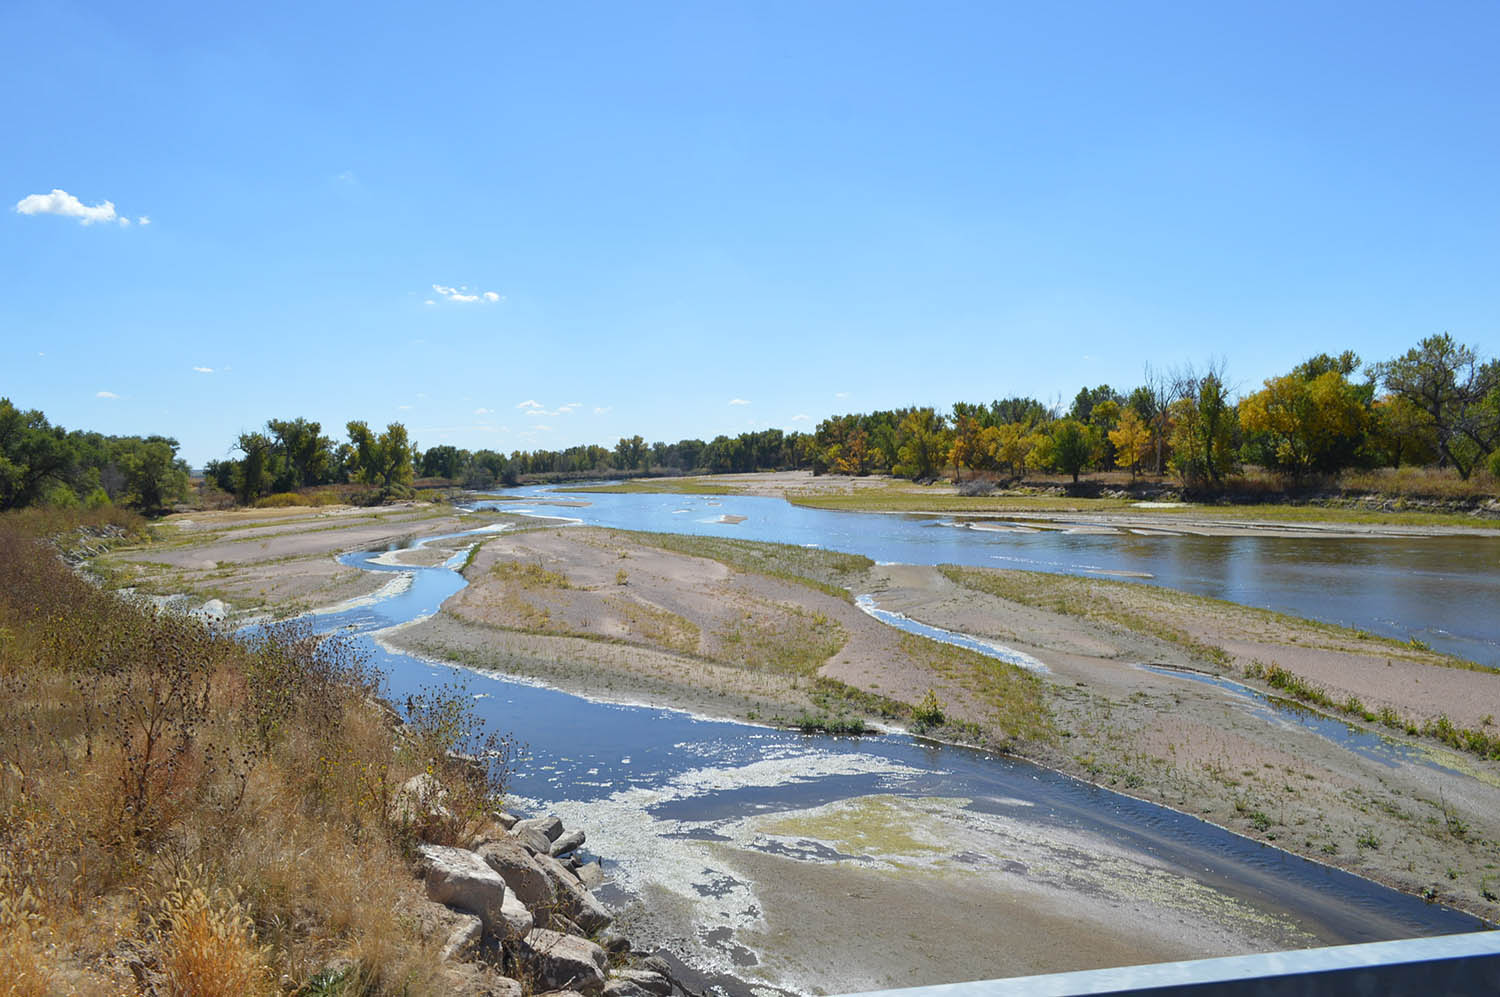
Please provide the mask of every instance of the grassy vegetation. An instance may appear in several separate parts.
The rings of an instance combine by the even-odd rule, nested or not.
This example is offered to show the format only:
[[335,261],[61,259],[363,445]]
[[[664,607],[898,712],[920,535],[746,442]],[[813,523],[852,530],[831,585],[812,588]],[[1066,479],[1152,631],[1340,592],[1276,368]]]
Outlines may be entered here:
[[538,562],[508,561],[497,561],[491,569],[494,576],[503,582],[526,590],[549,589],[568,589],[572,587],[565,574],[547,569]]
[[853,601],[846,583],[875,565],[868,557],[793,545],[723,538],[659,533],[632,533],[627,536],[634,541],[682,554],[716,560],[735,570],[762,574],[803,585],[845,601]]
[[1256,630],[1305,647],[1322,646],[1337,650],[1361,650],[1443,667],[1490,673],[1495,671],[1475,662],[1437,652],[1416,641],[1403,641],[1363,631],[1199,595],[1124,581],[1036,572],[943,565],[937,569],[953,583],[1024,605],[1119,626],[1177,645],[1203,661],[1224,667],[1232,662],[1225,649],[1208,643],[1169,621],[1198,617],[1215,620],[1220,630],[1224,620],[1235,620]]
[[695,655],[699,653],[701,641],[701,631],[697,624],[679,614],[640,602],[622,598],[606,598],[605,603],[619,613],[631,629],[632,634],[649,643],[682,654]]
[[1500,730],[1458,727],[1445,715],[1420,724],[1400,716],[1394,709],[1386,707],[1377,712],[1369,709],[1355,696],[1337,701],[1323,689],[1273,662],[1269,665],[1254,662],[1245,669],[1246,677],[1260,680],[1295,700],[1370,723],[1378,723],[1409,735],[1431,737],[1450,747],[1492,760],[1500,760]]
[[[923,669],[941,676],[974,694],[990,709],[987,725],[1017,739],[1032,741],[1050,740],[1054,735],[1041,681],[1035,676],[1013,665],[963,647],[938,642],[910,634],[901,634],[900,649]],[[914,710],[914,719],[938,727],[944,719],[942,706],[931,689]]]
[[499,786],[448,756],[454,748],[507,750],[503,744],[475,742],[465,696],[455,692],[413,699],[410,723],[398,730],[374,699],[375,679],[346,646],[295,627],[272,628],[248,644],[212,630],[193,619],[143,610],[88,583],[58,560],[54,548],[28,531],[39,521],[9,516],[0,519],[0,991],[115,995],[144,989],[187,997],[300,991],[334,967],[346,977],[345,995],[448,993],[432,949],[421,941],[408,914],[413,813],[397,806],[398,787],[414,773],[434,771],[448,787],[451,818],[425,827],[440,840],[455,842],[487,816]]
[[[1127,583],[1023,571],[972,568],[949,564],[939,566],[938,570],[953,583],[1013,602],[1055,612],[1113,624],[1169,642],[1183,648],[1196,657],[1220,665],[1228,665],[1230,658],[1224,650],[1199,640],[1184,630],[1167,623],[1161,614],[1143,612],[1112,596],[1139,597],[1142,586]],[[1157,592],[1153,590],[1146,597],[1197,598],[1179,593]]]
[[847,642],[848,634],[840,624],[821,613],[790,606],[779,606],[774,614],[746,611],[714,635],[722,648],[715,657],[727,664],[756,671],[771,671],[800,676],[811,676],[831,657],[839,652]]

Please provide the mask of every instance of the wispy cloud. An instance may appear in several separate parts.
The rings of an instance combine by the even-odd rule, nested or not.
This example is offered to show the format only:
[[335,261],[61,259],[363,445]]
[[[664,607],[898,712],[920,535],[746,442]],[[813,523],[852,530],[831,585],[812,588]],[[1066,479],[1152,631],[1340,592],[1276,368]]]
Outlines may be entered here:
[[[458,303],[473,303],[477,302],[494,303],[505,300],[502,295],[492,291],[471,290],[467,285],[448,286],[435,283],[431,285],[433,291],[442,298],[448,301]],[[437,304],[433,299],[427,299],[427,304]]]
[[474,410],[473,415],[479,416],[493,414],[495,413],[492,409],[482,407]]
[[203,374],[210,374],[214,373],[214,368],[205,366],[194,366],[192,369],[196,372]]
[[736,406],[742,406],[751,404],[750,401],[740,398],[733,398],[728,403],[729,405]]
[[793,422],[810,421],[810,416],[804,413],[795,414],[791,419]]
[[105,390],[101,390],[95,393],[97,398],[113,400],[119,399],[121,396],[113,392]]
[[[78,219],[82,225],[113,222],[126,227],[131,223],[129,218],[118,214],[113,201],[105,200],[93,205],[86,205],[78,198],[62,189],[54,188],[49,194],[31,194],[24,197],[15,205],[15,212],[25,215],[51,214]],[[138,220],[141,225],[150,225],[150,219],[142,215]]]
[[835,392],[835,397],[840,399],[844,399],[848,397],[849,393],[847,391]]
[[529,399],[516,404],[515,408],[520,409],[530,408],[537,409],[544,407],[539,402],[533,399]]
[[595,406],[592,412],[596,415],[601,415],[606,414],[612,411],[612,406]]

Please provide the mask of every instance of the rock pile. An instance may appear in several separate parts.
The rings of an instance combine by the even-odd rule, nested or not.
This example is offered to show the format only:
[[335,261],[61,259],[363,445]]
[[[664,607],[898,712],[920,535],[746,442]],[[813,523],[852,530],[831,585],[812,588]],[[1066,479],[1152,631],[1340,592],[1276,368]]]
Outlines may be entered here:
[[[437,942],[455,995],[463,997],[520,997],[524,993],[613,997],[670,997],[675,988],[660,959],[633,960],[628,939],[609,930],[613,917],[591,891],[604,881],[599,862],[584,862],[574,854],[587,838],[582,830],[566,832],[559,817],[551,816],[522,820],[504,813],[459,847],[429,843],[419,845],[418,871],[429,899],[419,918],[426,935]],[[417,776],[402,789],[402,805],[425,809],[442,805],[441,791],[428,776]]]

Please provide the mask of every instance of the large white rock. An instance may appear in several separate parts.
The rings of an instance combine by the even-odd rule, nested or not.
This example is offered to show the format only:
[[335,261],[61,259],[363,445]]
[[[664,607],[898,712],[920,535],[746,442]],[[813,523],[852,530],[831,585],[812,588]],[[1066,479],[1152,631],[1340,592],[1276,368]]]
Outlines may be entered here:
[[525,937],[524,951],[532,970],[541,984],[550,989],[571,988],[585,994],[599,994],[604,987],[607,956],[603,949],[586,939],[545,929],[535,929]]
[[420,867],[428,895],[431,899],[479,917],[486,931],[502,937],[507,935],[508,924],[503,913],[506,896],[505,880],[476,854],[459,848],[423,844],[419,847]]
[[544,817],[532,818],[518,821],[511,829],[513,833],[525,829],[536,829],[544,834],[549,843],[556,840],[563,833],[563,825],[561,819],[553,814]]
[[561,835],[551,843],[549,854],[553,857],[561,856],[575,850],[583,845],[586,839],[585,831],[575,830]]
[[557,905],[561,912],[589,934],[599,931],[613,921],[607,910],[582,884],[574,873],[557,860],[548,856],[538,855],[534,859],[551,881],[557,896]]
[[509,889],[533,912],[553,906],[556,900],[556,892],[551,880],[526,848],[517,840],[507,837],[502,837],[482,844],[475,852],[504,879]]

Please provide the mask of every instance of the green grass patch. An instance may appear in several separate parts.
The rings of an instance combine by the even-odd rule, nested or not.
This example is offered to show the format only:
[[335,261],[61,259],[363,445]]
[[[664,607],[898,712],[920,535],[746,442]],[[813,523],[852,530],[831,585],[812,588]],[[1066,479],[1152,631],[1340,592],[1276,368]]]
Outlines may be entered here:
[[802,676],[811,676],[831,657],[840,652],[849,636],[840,624],[823,614],[783,605],[775,616],[746,612],[716,634],[722,649],[716,657],[731,665],[757,671],[770,671]]
[[1293,673],[1274,662],[1268,665],[1253,661],[1245,670],[1246,677],[1259,680],[1284,693],[1291,699],[1338,714],[1371,723],[1378,722],[1394,730],[1432,738],[1450,747],[1491,760],[1500,760],[1500,735],[1480,728],[1460,728],[1445,715],[1421,724],[1403,718],[1388,706],[1377,713],[1369,710],[1353,695],[1341,701],[1336,700],[1322,688]]
[[735,570],[761,574],[803,585],[844,601],[852,601],[849,582],[874,566],[874,561],[864,556],[801,546],[724,538],[658,533],[628,533],[629,537],[641,543],[677,553],[715,560]]
[[570,589],[572,585],[565,574],[545,568],[540,562],[512,561],[503,561],[495,563],[490,572],[501,581],[527,590],[544,589]]
[[[946,678],[978,696],[990,710],[989,723],[1011,737],[1035,741],[1050,740],[1054,734],[1050,713],[1044,703],[1042,683],[1036,676],[1016,666],[966,648],[942,643],[910,634],[901,634],[900,649],[918,666]],[[926,698],[913,709],[913,719],[935,726],[944,722],[943,711],[934,693],[930,702]]]

